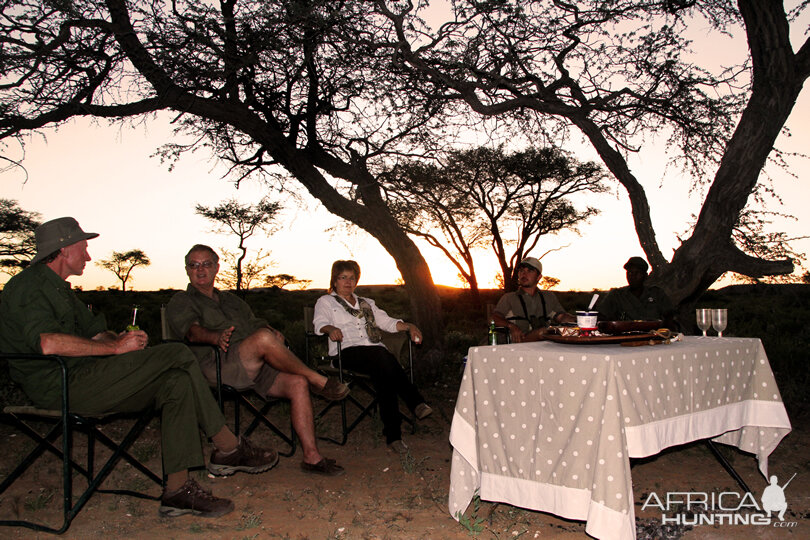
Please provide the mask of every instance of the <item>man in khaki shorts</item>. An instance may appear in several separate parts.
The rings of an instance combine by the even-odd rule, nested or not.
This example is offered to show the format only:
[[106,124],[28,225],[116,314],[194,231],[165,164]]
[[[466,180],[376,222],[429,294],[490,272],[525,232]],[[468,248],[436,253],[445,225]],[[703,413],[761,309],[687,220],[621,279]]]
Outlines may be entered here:
[[[186,291],[175,294],[167,306],[167,314],[169,329],[175,338],[218,347],[222,353],[222,381],[236,388],[253,387],[256,392],[264,396],[290,399],[292,423],[301,443],[303,454],[302,471],[329,476],[342,474],[345,470],[333,460],[320,455],[314,431],[313,407],[309,395],[310,391],[329,400],[340,400],[345,398],[349,391],[348,387],[333,377],[328,378],[306,366],[286,347],[283,335],[268,325],[267,321],[256,317],[247,303],[235,295],[215,288],[214,283],[219,270],[218,255],[208,246],[197,244],[185,256],[185,264],[190,283]],[[215,380],[215,363],[213,351],[203,348],[194,348],[203,372],[210,381]]]

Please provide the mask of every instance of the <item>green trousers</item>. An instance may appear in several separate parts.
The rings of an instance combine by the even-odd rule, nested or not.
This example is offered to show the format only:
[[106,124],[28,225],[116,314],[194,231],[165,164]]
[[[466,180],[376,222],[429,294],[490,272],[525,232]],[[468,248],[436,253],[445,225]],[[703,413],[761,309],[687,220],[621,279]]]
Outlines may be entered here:
[[[164,475],[204,465],[204,461],[199,429],[209,438],[218,433],[225,424],[225,420],[200,369],[196,357],[184,344],[172,343],[114,356],[69,358],[69,405],[71,410],[82,413],[138,412],[150,408],[160,412],[163,465]],[[47,406],[59,409],[57,402]]]

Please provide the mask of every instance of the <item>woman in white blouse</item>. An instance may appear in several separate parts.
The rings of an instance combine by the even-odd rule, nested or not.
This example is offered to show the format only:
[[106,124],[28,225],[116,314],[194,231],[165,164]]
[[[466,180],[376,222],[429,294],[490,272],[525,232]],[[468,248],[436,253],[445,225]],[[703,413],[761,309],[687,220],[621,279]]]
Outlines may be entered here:
[[313,321],[315,332],[329,337],[329,355],[337,355],[337,342],[341,342],[341,362],[346,369],[370,375],[378,397],[384,436],[389,447],[400,454],[408,451],[401,437],[401,419],[398,407],[398,396],[403,398],[406,404],[420,420],[431,414],[432,410],[417,389],[410,381],[398,361],[381,342],[381,330],[388,332],[406,331],[415,343],[421,343],[422,334],[416,326],[391,317],[377,306],[373,300],[357,296],[354,292],[360,276],[360,268],[357,262],[349,260],[337,260],[332,265],[329,294],[323,296],[316,302]]

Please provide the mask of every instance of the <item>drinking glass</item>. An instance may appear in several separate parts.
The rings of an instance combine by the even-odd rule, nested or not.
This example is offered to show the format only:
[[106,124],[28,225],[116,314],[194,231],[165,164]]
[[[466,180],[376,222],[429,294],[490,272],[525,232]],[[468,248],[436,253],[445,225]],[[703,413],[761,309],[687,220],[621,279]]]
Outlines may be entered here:
[[696,309],[696,320],[698,328],[702,331],[703,338],[707,336],[707,331],[712,324],[711,309],[702,308],[700,309]]
[[723,308],[724,309],[713,309],[711,312],[711,322],[712,326],[718,333],[718,337],[722,337],[722,332],[726,329],[727,323],[727,309]]

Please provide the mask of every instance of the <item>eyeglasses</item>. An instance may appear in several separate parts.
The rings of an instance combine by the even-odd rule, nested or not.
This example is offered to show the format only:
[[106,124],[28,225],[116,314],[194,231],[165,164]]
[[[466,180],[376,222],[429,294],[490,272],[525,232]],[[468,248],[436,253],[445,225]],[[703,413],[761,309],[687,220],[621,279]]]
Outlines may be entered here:
[[195,270],[201,267],[207,269],[213,267],[215,263],[212,261],[205,261],[203,262],[195,262],[189,263],[185,266],[190,269]]

